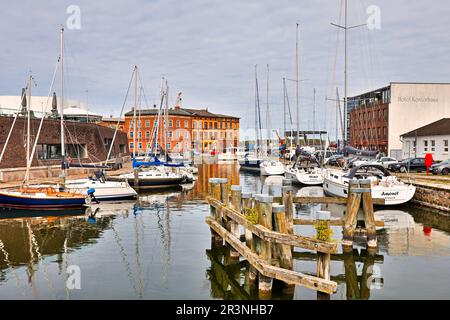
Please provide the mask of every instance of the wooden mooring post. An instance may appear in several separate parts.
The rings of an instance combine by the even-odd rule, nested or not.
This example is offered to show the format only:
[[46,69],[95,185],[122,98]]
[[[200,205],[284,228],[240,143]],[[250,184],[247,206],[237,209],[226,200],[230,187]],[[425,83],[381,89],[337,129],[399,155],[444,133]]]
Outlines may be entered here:
[[[239,212],[242,212],[242,188],[241,186],[233,185],[235,186],[231,186],[231,208]],[[228,218],[227,223],[227,230],[229,230],[236,238],[240,238],[241,235],[239,225],[233,220]],[[239,259],[239,253],[231,247],[230,250],[230,257],[235,259]]]
[[[213,199],[217,200],[221,200],[221,198],[220,179],[216,178],[210,178],[209,182],[210,184],[210,197]],[[216,233],[211,227],[211,243],[212,247],[222,246],[223,244],[223,240],[218,233]],[[221,223],[219,220],[220,214],[219,210],[211,205],[210,210],[210,214],[211,218]]]
[[373,201],[371,191],[371,180],[352,180],[349,182],[348,193],[347,207],[345,219],[342,245],[348,247],[352,247],[355,229],[357,224],[357,220],[358,212],[361,206],[362,201],[363,207],[365,224],[367,231],[367,244],[369,248],[377,248],[376,228],[376,224],[374,216]]
[[[258,224],[272,231],[272,207],[273,197],[264,194],[260,194],[255,196],[256,206],[256,210],[258,218]],[[271,243],[260,238],[256,236],[256,251],[261,259],[265,260],[270,265],[272,261]],[[258,277],[258,281],[259,297],[262,299],[270,299],[272,287],[273,279],[264,275],[259,273]]]
[[[327,211],[318,211],[316,218],[316,235],[317,239],[324,241],[331,241],[332,235],[330,224],[331,214]],[[331,257],[330,253],[325,253],[317,252],[317,277],[325,279],[330,281],[330,271]],[[317,296],[318,300],[330,300],[330,295],[321,292],[317,292]]]
[[292,180],[290,179],[283,179],[282,184],[282,201],[285,208],[285,215],[287,220],[288,226],[288,233],[293,235],[294,229],[293,219],[294,215],[293,194]]
[[[241,213],[243,213],[245,218],[252,214],[256,211],[252,192],[242,193],[242,209]],[[254,253],[256,252],[255,244],[253,240],[253,233],[247,228],[245,228],[245,241],[248,248]],[[252,265],[250,264],[248,275],[249,286],[252,286],[256,282],[258,273],[257,269]]]

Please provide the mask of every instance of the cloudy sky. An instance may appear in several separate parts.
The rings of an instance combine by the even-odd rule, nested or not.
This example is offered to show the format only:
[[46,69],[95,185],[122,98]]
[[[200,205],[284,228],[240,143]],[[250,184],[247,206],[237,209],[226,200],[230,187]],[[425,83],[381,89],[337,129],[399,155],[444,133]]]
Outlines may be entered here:
[[[208,107],[212,112],[226,113],[241,117],[241,126],[245,128],[253,125],[254,85],[254,66],[258,64],[261,98],[261,103],[265,108],[266,98],[267,63],[270,65],[270,93],[271,127],[282,127],[283,119],[282,77],[295,78],[295,41],[296,23],[300,23],[300,79],[307,79],[300,86],[300,112],[302,128],[312,129],[313,87],[317,89],[316,102],[316,127],[334,131],[334,103],[326,101],[326,97],[335,97],[336,85],[343,94],[343,37],[330,23],[340,21],[341,0],[197,0],[179,1],[119,0],[102,1],[62,0],[44,1],[23,0],[3,2],[0,17],[0,95],[19,95],[31,69],[38,85],[34,90],[35,95],[47,95],[59,50],[59,25],[66,25],[66,97],[86,101],[86,90],[89,90],[89,104],[91,110],[104,115],[119,115],[134,64],[138,64],[149,104],[153,105],[159,98],[159,83],[163,75],[168,79],[174,101],[176,92],[183,91],[183,107]],[[434,82],[450,82],[450,34],[448,24],[450,4],[447,0],[422,1],[392,0],[349,0],[349,25],[366,23],[369,16],[365,10],[373,4],[380,8],[381,29],[356,28],[349,32],[349,95],[387,85],[391,81]],[[81,11],[81,29],[67,29],[67,7],[77,4]],[[295,83],[288,82],[291,106],[295,108]]]

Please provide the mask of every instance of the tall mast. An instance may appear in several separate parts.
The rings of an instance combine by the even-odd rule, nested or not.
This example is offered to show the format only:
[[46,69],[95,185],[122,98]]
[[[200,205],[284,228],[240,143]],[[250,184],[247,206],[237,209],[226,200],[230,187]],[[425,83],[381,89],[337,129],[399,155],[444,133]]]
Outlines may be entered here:
[[60,37],[60,57],[61,89],[61,104],[60,119],[61,141],[61,146],[62,168],[62,172],[61,176],[63,185],[64,187],[66,175],[66,165],[67,167],[66,160],[65,144],[64,125],[64,28],[61,28]]
[[28,81],[28,98],[27,119],[27,159],[26,164],[27,162],[27,167],[25,177],[25,184],[28,185],[29,177],[29,172],[31,164],[30,153],[30,134],[31,136],[30,129],[30,118],[31,110],[30,112],[31,106],[31,87],[32,75],[30,74]]
[[313,147],[315,146],[316,128],[315,124],[316,116],[316,90],[314,87],[313,92],[313,144],[312,142]]
[[344,113],[344,147],[346,147],[347,143],[347,110],[348,88],[348,43],[347,39],[348,29],[348,2],[349,1],[345,0],[345,23],[344,27],[345,41],[345,65],[344,67],[345,71],[344,92],[344,109],[343,107]]
[[165,149],[166,149],[165,156],[165,160],[166,164],[168,160],[168,145],[167,141],[168,135],[168,120],[169,122],[168,115],[169,110],[168,95],[169,89],[168,85],[168,81],[166,79],[165,84],[166,89],[165,92],[165,114],[164,127],[164,131]]
[[283,78],[283,131],[284,129],[283,135],[285,138],[286,140],[286,129],[287,131],[286,124],[286,85],[285,78]]
[[267,82],[266,95],[267,99],[266,104],[266,122],[267,140],[267,148],[266,152],[267,156],[269,154],[270,144],[270,137],[269,118],[269,76],[269,66],[267,63]]
[[257,79],[257,65],[255,65],[255,150],[257,155],[259,154],[258,149],[259,140],[258,123],[258,106],[257,87],[258,84]]
[[297,131],[297,136],[296,143],[298,146],[300,141],[299,138],[300,129],[299,114],[299,54],[298,56],[299,50],[299,43],[298,39],[299,33],[299,25],[297,22],[296,27],[296,77],[296,111]]
[[[260,107],[259,92],[258,79],[256,70],[256,66],[255,68],[256,86],[256,98],[257,116],[257,120],[259,127],[257,128],[258,132],[257,131],[259,141],[258,142],[258,146],[261,146],[262,142],[262,129],[261,116]],[[258,152],[258,159],[260,156],[260,149]]]
[[133,158],[137,157],[136,156],[136,133],[137,135],[136,126],[137,122],[136,121],[137,101],[137,72],[138,68],[136,65],[134,69],[135,83],[135,98],[133,112]]

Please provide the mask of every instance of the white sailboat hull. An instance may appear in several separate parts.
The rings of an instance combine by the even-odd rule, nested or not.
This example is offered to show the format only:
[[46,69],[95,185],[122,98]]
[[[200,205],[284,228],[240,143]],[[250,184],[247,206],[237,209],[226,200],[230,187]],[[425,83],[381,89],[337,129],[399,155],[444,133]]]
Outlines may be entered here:
[[77,180],[71,180],[67,181],[66,185],[66,189],[70,191],[74,192],[78,191],[84,194],[87,194],[87,190],[91,189],[95,189],[94,195],[96,199],[101,200],[109,200],[130,199],[137,198],[137,192],[125,181],[109,181],[101,182],[97,180],[83,179],[79,179]]
[[[390,185],[386,185],[381,184],[377,185],[372,185],[372,197],[378,199],[384,199],[387,206],[394,205],[398,205],[406,203],[410,201],[414,196],[416,190],[415,186],[406,184]],[[325,177],[323,187],[325,193],[329,195],[338,197],[347,198],[348,196],[348,179],[347,182],[344,178],[340,181],[332,176],[333,174],[328,173]]]
[[322,185],[324,181],[323,173],[320,171],[316,170],[312,172],[310,172],[303,170],[298,170],[290,168],[289,167],[286,171],[285,175],[287,179],[291,179],[294,183],[309,186],[313,186]]

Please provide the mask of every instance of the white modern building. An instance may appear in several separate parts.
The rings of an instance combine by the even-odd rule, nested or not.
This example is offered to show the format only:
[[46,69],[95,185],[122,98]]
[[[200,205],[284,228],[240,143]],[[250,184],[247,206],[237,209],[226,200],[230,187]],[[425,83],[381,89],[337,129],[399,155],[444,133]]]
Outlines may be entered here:
[[389,156],[399,159],[404,158],[403,150],[402,135],[444,118],[450,118],[450,83],[417,83],[393,82],[388,86],[350,98],[349,99],[349,111],[348,118],[350,119],[349,130],[350,144],[358,148],[372,150],[381,150]]
[[445,118],[440,120],[416,129],[404,134],[401,136],[402,142],[402,152],[403,158],[421,157],[422,158],[429,153],[433,155],[433,159],[437,161],[444,161],[450,159],[449,153],[450,131],[450,118]]
[[[96,122],[102,120],[102,116],[88,110],[85,103],[75,100],[65,100],[64,107],[64,118],[68,120],[72,120],[86,122]],[[0,116],[11,116],[22,110],[22,96],[0,96]],[[34,116],[40,118],[44,114],[49,117],[52,113],[52,103],[53,97],[35,96],[31,96],[31,110]],[[60,99],[57,97],[57,105],[58,115],[60,112]]]

